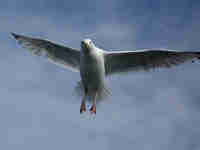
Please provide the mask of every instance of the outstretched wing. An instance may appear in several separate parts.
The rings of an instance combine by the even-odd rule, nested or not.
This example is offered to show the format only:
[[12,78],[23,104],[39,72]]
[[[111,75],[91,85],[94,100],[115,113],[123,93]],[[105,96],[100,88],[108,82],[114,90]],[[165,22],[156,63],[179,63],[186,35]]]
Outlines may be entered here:
[[134,71],[138,71],[142,70],[147,71],[151,69],[158,68],[169,68],[173,66],[181,64],[187,61],[193,61],[196,59],[200,59],[200,52],[184,52],[172,50],[156,49],[145,49],[147,50],[133,51],[117,51],[105,52],[104,57],[105,65],[105,69],[106,75],[110,75],[110,74],[123,72]]
[[61,65],[66,68],[68,68],[74,71],[79,71],[80,63],[80,51],[71,48],[56,44],[52,42],[46,40],[34,38],[32,38],[20,35],[13,33],[11,33],[12,35],[19,43],[21,45],[25,48],[30,50],[34,55],[39,55],[37,56],[43,55],[47,57],[50,61],[59,65]]

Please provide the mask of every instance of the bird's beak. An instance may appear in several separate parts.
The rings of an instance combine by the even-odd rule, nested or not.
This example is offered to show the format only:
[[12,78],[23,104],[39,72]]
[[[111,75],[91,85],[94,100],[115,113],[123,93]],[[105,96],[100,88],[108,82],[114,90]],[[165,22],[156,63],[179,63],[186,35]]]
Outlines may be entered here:
[[89,49],[89,44],[87,43],[85,43],[86,48]]

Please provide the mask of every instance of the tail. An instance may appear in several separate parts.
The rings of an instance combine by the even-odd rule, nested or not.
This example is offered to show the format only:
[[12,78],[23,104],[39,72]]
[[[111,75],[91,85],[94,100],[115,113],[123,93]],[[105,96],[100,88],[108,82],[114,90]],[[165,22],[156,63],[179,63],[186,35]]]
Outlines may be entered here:
[[[97,101],[99,101],[103,100],[112,95],[111,90],[105,86],[104,86],[98,90],[97,93]],[[84,95],[84,87],[81,81],[80,81],[76,83],[78,84],[77,85],[74,90],[75,95],[79,97],[83,97]]]

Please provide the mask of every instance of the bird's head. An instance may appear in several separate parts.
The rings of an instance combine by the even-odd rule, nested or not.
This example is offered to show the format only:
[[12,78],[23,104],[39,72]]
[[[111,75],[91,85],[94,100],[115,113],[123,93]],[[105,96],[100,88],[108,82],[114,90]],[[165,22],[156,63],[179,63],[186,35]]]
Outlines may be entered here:
[[84,39],[81,43],[81,47],[84,51],[88,52],[92,50],[94,47],[95,49],[95,46],[91,39]]

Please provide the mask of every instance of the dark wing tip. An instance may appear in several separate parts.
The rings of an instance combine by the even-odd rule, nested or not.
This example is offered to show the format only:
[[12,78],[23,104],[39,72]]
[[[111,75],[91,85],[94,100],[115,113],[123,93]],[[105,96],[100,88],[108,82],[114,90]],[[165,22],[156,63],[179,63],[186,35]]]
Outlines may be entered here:
[[11,32],[11,34],[16,40],[20,38],[20,35],[14,34],[16,33]]

